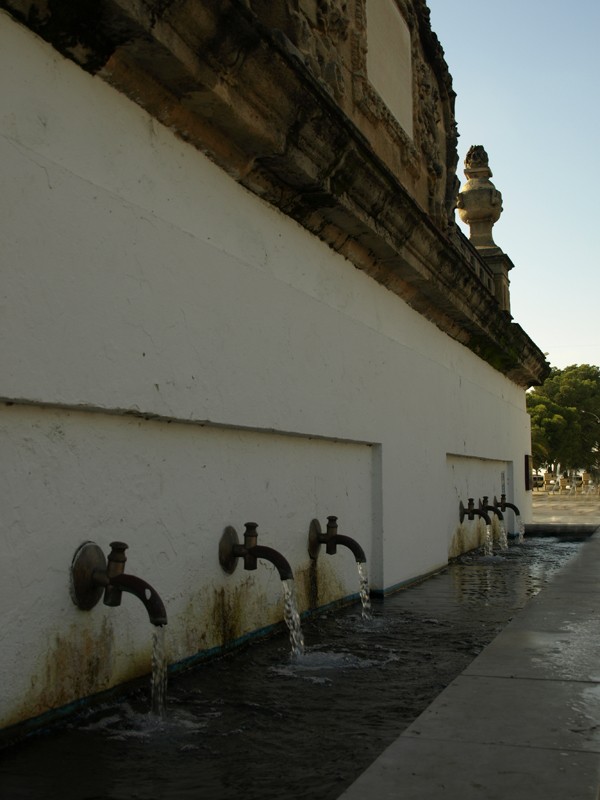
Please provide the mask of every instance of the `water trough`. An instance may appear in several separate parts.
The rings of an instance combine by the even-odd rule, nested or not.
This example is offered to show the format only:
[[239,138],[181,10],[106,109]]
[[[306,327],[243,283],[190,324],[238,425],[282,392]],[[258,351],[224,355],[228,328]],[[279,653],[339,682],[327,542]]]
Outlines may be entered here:
[[569,537],[529,537],[490,564],[473,553],[457,560],[428,580],[373,602],[372,619],[363,619],[359,604],[303,620],[306,654],[293,661],[285,634],[171,677],[165,719],[148,713],[148,690],[140,688],[117,704],[109,703],[83,712],[77,718],[2,752],[0,763],[0,797],[51,799],[60,794],[62,800],[130,800],[134,797],[182,800],[204,796],[213,800],[295,798],[334,800],[402,732],[502,629],[525,604],[581,546]]

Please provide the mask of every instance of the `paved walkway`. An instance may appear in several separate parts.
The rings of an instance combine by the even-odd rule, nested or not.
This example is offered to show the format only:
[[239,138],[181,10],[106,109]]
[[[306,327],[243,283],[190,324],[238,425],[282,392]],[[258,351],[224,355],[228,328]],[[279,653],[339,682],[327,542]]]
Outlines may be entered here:
[[[340,800],[438,800],[600,800],[600,530],[585,542],[579,552],[454,682],[450,684],[414,723],[341,795]],[[600,498],[534,496],[534,524],[571,530],[577,525],[600,526]]]
[[533,493],[533,525],[545,525],[549,524],[567,526],[578,524],[592,524],[600,526],[600,497],[594,495],[558,496],[541,493]]

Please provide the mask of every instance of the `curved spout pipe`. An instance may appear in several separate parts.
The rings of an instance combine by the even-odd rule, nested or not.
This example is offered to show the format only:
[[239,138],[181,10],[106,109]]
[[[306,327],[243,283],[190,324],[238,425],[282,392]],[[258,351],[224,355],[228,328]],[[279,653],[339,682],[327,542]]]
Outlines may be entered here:
[[337,533],[338,525],[336,516],[329,516],[326,533],[322,532],[319,521],[315,519],[312,520],[309,532],[309,542],[308,546],[309,554],[312,559],[317,559],[321,544],[325,544],[327,554],[336,554],[338,545],[344,546],[351,550],[357,563],[366,563],[367,560],[364,551],[358,542],[354,539],[348,536]]
[[494,503],[503,513],[508,508],[512,509],[516,515],[520,516],[520,512],[519,508],[515,505],[511,503],[506,501],[506,494],[501,494],[501,499],[499,502],[495,496],[494,499]]
[[487,525],[491,525],[491,521],[490,518],[486,512],[480,509],[475,508],[473,498],[468,498],[468,505],[466,509],[461,500],[459,508],[459,516],[461,524],[466,516],[469,520],[473,520],[475,516],[479,516],[485,521]]
[[293,580],[294,576],[291,568],[288,562],[281,553],[270,547],[258,545],[254,545],[248,553],[255,559],[260,558],[268,561],[274,565],[278,572],[281,580]]
[[[151,623],[156,626],[162,626],[167,624],[167,616],[165,608],[161,598],[151,585],[142,579],[129,574],[121,574],[112,578],[109,585],[115,589],[120,593],[124,591],[133,594],[142,602],[146,609]],[[104,604],[111,605],[120,605],[120,598],[118,603],[110,602]]]
[[111,551],[107,560],[99,546],[92,542],[85,542],[75,553],[71,568],[71,596],[74,603],[82,610],[89,610],[95,606],[104,594],[104,604],[115,607],[120,605],[123,591],[133,594],[143,603],[148,613],[150,621],[153,625],[162,626],[167,624],[166,610],[160,597],[152,586],[140,578],[123,572],[126,560],[125,551],[128,546],[122,542],[111,542]]
[[479,505],[480,510],[493,513],[497,516],[499,520],[503,520],[503,514],[501,509],[496,505],[488,505],[488,497],[484,496],[480,502]]
[[257,559],[261,558],[273,564],[277,570],[282,581],[293,580],[294,576],[289,563],[281,553],[273,548],[257,544],[257,523],[245,523],[244,544],[240,544],[236,530],[230,526],[225,528],[219,544],[219,560],[223,569],[230,574],[235,570],[239,559],[243,559],[245,570],[255,570],[257,566]]
[[346,535],[336,534],[333,540],[336,545],[342,545],[351,550],[357,563],[366,563],[367,560],[364,551],[358,542],[352,538]]

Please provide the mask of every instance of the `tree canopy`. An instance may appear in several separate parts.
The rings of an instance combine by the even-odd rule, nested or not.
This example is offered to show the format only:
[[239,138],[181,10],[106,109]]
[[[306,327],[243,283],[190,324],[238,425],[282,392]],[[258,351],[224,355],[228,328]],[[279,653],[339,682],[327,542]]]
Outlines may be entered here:
[[574,364],[563,369],[553,368],[545,383],[527,393],[527,408],[531,418],[533,460],[536,467],[555,468],[558,463],[562,471],[581,469],[596,473],[600,470],[600,461],[598,449],[600,438],[600,367],[585,364],[580,365]]

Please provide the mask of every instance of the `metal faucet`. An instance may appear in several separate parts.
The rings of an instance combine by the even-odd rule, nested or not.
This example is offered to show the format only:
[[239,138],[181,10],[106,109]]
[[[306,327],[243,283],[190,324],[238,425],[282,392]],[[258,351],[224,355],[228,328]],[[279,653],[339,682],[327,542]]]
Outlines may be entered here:
[[460,523],[464,521],[465,515],[469,520],[473,520],[475,515],[481,517],[489,525],[491,525],[491,520],[485,510],[475,508],[474,502],[474,498],[468,498],[468,504],[466,510],[461,500],[459,508]]
[[506,494],[501,494],[501,498],[499,502],[495,496],[494,499],[494,505],[498,507],[503,513],[508,508],[512,509],[516,515],[520,516],[520,512],[519,508],[515,505],[506,501]]
[[483,496],[479,503],[479,508],[486,512],[491,512],[497,515],[499,520],[503,520],[503,514],[499,507],[498,509],[496,502],[493,506],[488,504],[488,496]]
[[230,526],[226,527],[219,543],[219,560],[224,571],[230,574],[235,570],[239,558],[243,559],[245,570],[257,570],[257,559],[261,558],[273,564],[277,570],[282,581],[287,580],[293,580],[293,572],[287,560],[275,549],[257,544],[257,524],[252,522],[245,523],[244,544],[240,544],[236,530]]
[[357,563],[366,563],[367,559],[363,550],[359,543],[351,537],[337,533],[338,527],[336,516],[328,516],[327,528],[325,533],[322,532],[318,519],[313,519],[310,526],[308,550],[311,558],[317,559],[321,544],[325,544],[327,554],[336,554],[338,545],[343,545],[350,549],[354,556]]
[[150,584],[138,577],[124,573],[126,558],[125,551],[129,546],[122,542],[113,542],[107,560],[99,546],[92,542],[85,542],[75,553],[71,568],[71,595],[74,603],[82,610],[88,610],[94,607],[102,596],[105,605],[115,607],[121,604],[122,592],[132,593],[145,605],[151,624],[157,626],[167,625],[167,614],[162,600],[156,591]]

